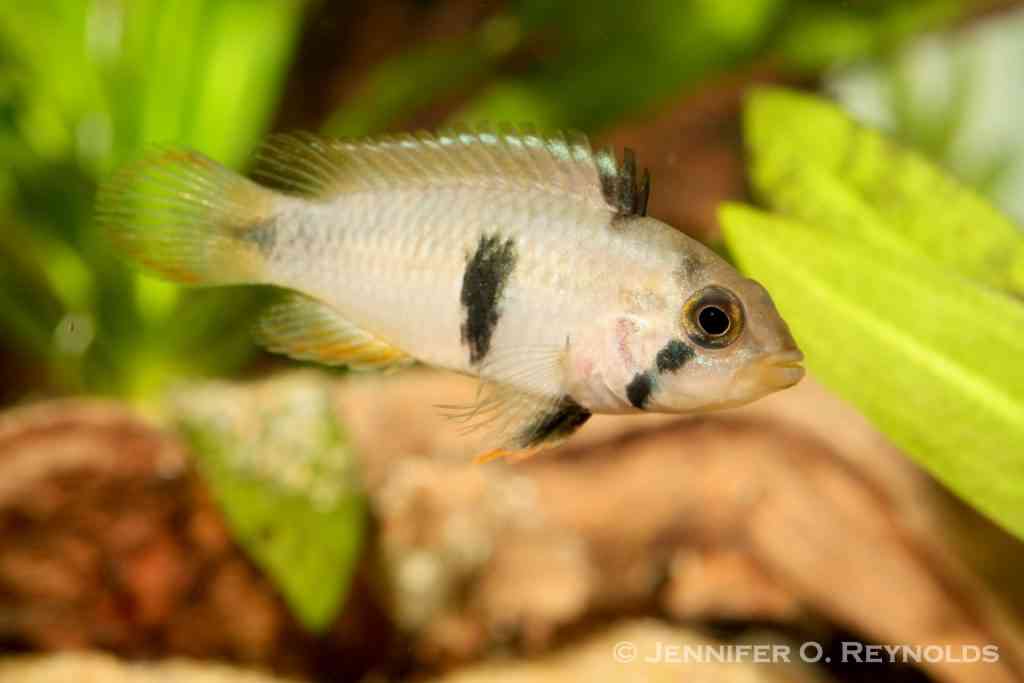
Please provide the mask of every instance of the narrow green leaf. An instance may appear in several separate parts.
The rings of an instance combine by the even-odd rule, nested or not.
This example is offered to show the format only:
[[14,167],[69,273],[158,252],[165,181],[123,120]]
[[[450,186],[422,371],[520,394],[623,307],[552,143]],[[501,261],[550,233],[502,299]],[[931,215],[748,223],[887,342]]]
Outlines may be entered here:
[[180,425],[192,442],[200,470],[232,528],[233,536],[271,577],[298,618],[310,629],[318,632],[328,627],[342,606],[362,545],[365,509],[352,452],[345,435],[333,415],[328,388],[321,382],[302,376],[290,376],[250,386],[215,384],[180,392],[172,403]]
[[922,157],[870,129],[857,124],[834,104],[819,98],[778,89],[757,90],[749,99],[745,117],[746,138],[751,158],[750,172],[755,188],[771,207],[789,216],[875,244],[891,246],[898,243],[977,281],[1024,295],[1024,233],[973,190],[950,177]]
[[905,249],[868,245],[845,236],[734,204],[723,209],[720,216],[728,245],[739,266],[767,286],[806,355],[809,368],[829,386],[854,404],[898,445],[956,493],[1019,536],[1024,537],[1024,341],[1024,306],[1019,301],[959,276]]
[[191,85],[193,98],[188,143],[229,165],[237,167],[245,160],[264,135],[282,92],[284,78],[291,63],[305,5],[304,0],[221,0],[215,3],[207,2],[206,16],[209,22],[200,33],[207,38],[194,48],[203,55]]

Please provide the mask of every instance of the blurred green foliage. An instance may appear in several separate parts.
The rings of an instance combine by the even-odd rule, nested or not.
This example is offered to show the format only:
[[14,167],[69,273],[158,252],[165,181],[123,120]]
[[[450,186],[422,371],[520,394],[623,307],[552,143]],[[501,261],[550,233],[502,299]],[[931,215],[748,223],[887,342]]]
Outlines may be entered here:
[[191,292],[186,298],[174,287],[131,272],[114,257],[104,237],[91,229],[92,200],[99,178],[154,143],[192,145],[229,164],[239,166],[268,127],[298,35],[303,5],[296,0],[42,0],[0,5],[0,205],[0,329],[4,342],[50,368],[51,388],[145,394],[179,376],[239,369],[253,351],[247,336],[241,333],[259,300],[252,292],[230,291]]
[[[868,0],[851,4],[815,0],[653,0],[625,3],[609,0],[522,0],[512,3],[508,11],[484,23],[473,36],[453,42],[416,47],[378,66],[359,93],[326,125],[325,133],[357,135],[374,134],[432,100],[424,94],[446,95],[463,88],[475,93],[452,117],[459,122],[530,122],[542,129],[573,128],[593,132],[640,113],[666,99],[695,89],[700,84],[751,63],[764,63],[797,73],[812,73],[889,50],[916,33],[948,24],[967,12],[991,4],[991,0]],[[519,52],[528,55],[514,74],[503,68],[502,56]],[[388,116],[381,116],[381,99]]]
[[[0,343],[48,371],[48,391],[91,391],[146,396],[178,378],[237,372],[254,354],[247,328],[262,297],[252,290],[182,290],[125,269],[92,225],[90,215],[97,182],[118,165],[155,143],[192,146],[234,167],[242,165],[265,132],[282,96],[285,75],[294,57],[307,5],[299,0],[40,0],[0,6],[0,313]],[[439,101],[458,97],[456,119],[531,122],[543,127],[603,128],[738,67],[762,60],[796,70],[815,69],[875,53],[914,32],[945,23],[986,0],[865,1],[841,4],[811,0],[645,0],[641,2],[518,0],[461,38],[407,46],[361,79],[355,95],[324,122],[325,131],[352,136],[378,132]]]
[[721,217],[729,248],[739,265],[766,285],[804,350],[809,368],[830,387],[854,404],[896,443],[947,486],[1016,534],[1024,538],[1024,337],[1024,305],[1008,292],[1024,293],[1024,234],[972,192],[919,157],[874,132],[857,127],[831,103],[805,95],[767,89],[750,98],[746,114],[746,133],[755,187],[777,215],[738,206],[726,207]]

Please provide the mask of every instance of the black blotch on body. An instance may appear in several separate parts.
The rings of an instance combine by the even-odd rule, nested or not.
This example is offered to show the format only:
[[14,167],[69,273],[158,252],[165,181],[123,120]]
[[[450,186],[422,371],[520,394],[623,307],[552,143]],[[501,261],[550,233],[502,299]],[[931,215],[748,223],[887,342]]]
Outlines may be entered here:
[[501,315],[500,302],[506,285],[515,267],[517,256],[515,244],[511,238],[503,241],[498,235],[482,235],[474,253],[468,257],[463,279],[460,300],[465,310],[465,320],[461,327],[461,341],[469,347],[471,365],[482,361],[489,351],[492,336]]
[[643,411],[653,391],[653,379],[649,373],[645,372],[641,372],[636,374],[632,380],[626,387],[627,398],[634,407]]
[[621,166],[616,165],[614,154],[611,150],[605,150],[599,153],[598,158],[604,162],[597,164],[602,191],[605,201],[615,209],[618,217],[646,216],[650,188],[650,175],[648,170],[644,169],[642,177],[638,180],[635,154],[632,149],[626,148],[623,154],[623,162]]
[[680,369],[689,361],[694,358],[695,354],[694,350],[682,341],[677,339],[673,339],[663,348],[656,354],[656,366],[659,373],[665,373],[674,372]]
[[592,413],[568,396],[564,396],[552,411],[542,416],[524,432],[526,438],[525,447],[532,447],[550,440],[558,440],[572,434],[590,418]]

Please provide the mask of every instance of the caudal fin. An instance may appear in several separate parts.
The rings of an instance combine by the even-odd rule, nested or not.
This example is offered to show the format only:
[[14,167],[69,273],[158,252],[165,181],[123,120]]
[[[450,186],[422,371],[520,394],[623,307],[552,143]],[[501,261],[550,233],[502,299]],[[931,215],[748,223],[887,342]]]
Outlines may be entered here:
[[272,227],[269,223],[273,216],[274,193],[196,152],[188,150],[160,151],[122,168],[100,190],[97,202],[97,220],[120,250],[132,259],[162,277],[179,282],[204,285],[252,283],[262,281],[265,260],[256,237]]

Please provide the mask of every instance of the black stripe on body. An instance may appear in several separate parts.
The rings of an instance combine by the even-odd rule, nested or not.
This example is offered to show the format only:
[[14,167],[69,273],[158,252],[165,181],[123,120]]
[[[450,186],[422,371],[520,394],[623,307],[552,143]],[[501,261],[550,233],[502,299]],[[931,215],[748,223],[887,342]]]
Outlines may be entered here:
[[654,389],[654,381],[650,373],[642,372],[635,375],[633,379],[626,387],[627,398],[634,407],[643,411]]
[[646,216],[650,187],[650,171],[644,170],[642,177],[638,181],[635,155],[632,149],[626,148],[623,154],[623,162],[621,166],[617,165],[613,151],[605,150],[598,154],[597,165],[603,195],[606,202],[615,210],[618,217]]
[[482,235],[473,254],[467,257],[467,264],[462,283],[460,301],[465,310],[465,319],[461,327],[461,342],[469,348],[471,364],[476,365],[485,358],[490,348],[491,339],[501,315],[500,304],[505,287],[515,267],[517,259],[517,252],[514,241],[510,238],[503,241],[497,234]]
[[656,354],[656,366],[659,373],[666,373],[675,372],[681,368],[689,361],[695,357],[695,353],[693,349],[682,341],[677,339],[673,339],[663,348]]
[[564,439],[573,433],[591,417],[592,413],[568,396],[564,396],[552,411],[542,416],[524,432],[526,439],[523,447],[532,447],[547,441],[554,441]]

